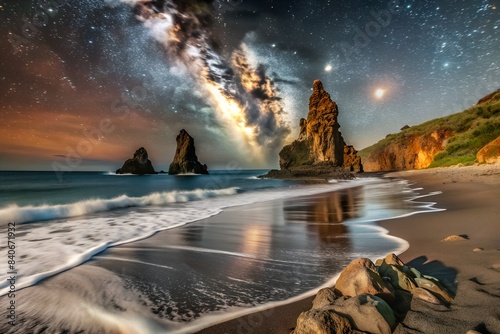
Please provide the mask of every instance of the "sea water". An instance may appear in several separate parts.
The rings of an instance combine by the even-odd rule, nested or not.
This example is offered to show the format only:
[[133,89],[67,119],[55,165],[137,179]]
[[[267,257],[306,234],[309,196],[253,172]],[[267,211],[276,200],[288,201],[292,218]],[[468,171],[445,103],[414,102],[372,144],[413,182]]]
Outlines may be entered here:
[[[17,272],[17,288],[24,288],[85,262],[108,270],[116,274],[127,288],[141,297],[140,304],[147,305],[145,315],[162,319],[164,328],[184,330],[199,328],[233,313],[269,303],[284,302],[308,293],[329,282],[348,262],[357,257],[375,258],[392,251],[401,252],[407,247],[405,241],[389,236],[374,221],[435,210],[432,203],[419,202],[417,193],[406,182],[371,178],[317,185],[304,185],[288,181],[261,179],[256,178],[265,171],[215,171],[209,176],[173,176],[162,174],[145,176],[121,175],[105,172],[66,173],[62,182],[51,172],[0,172],[0,214],[1,238],[6,237],[6,223],[16,222]],[[0,295],[5,295],[9,288],[6,282],[7,264],[0,262]],[[6,244],[2,242],[0,248],[3,253]]]

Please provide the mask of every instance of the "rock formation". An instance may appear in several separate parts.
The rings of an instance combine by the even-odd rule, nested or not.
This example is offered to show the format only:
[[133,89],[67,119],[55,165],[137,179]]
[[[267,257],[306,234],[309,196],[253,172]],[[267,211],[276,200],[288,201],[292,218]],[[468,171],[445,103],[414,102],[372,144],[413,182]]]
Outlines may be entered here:
[[186,130],[182,129],[179,134],[176,138],[177,146],[175,154],[173,161],[170,165],[168,173],[171,175],[183,174],[187,174],[191,173],[196,174],[209,174],[207,169],[207,165],[203,165],[199,162],[195,152],[194,139],[190,136]]
[[435,155],[443,150],[454,133],[450,129],[442,128],[427,134],[413,133],[406,133],[398,140],[391,140],[391,136],[385,139],[389,142],[379,150],[374,150],[368,155],[362,155],[364,170],[368,172],[375,171],[405,170],[410,169],[418,169],[427,168],[432,162]]
[[500,137],[497,137],[496,139],[489,143],[479,150],[476,156],[478,163],[494,163],[499,160],[500,160]]
[[497,89],[497,90],[485,96],[479,100],[476,104],[478,105],[482,104],[486,104],[486,103],[500,100],[500,89]]
[[287,169],[304,165],[311,165],[318,162],[330,162],[337,166],[342,166],[344,157],[344,141],[339,130],[340,126],[338,122],[338,108],[335,102],[331,100],[330,95],[324,89],[321,81],[316,80],[313,85],[313,92],[310,97],[309,102],[309,111],[307,119],[300,119],[300,133],[298,139],[283,148],[279,155],[281,169]]
[[[441,167],[472,163],[475,157],[479,163],[484,163],[486,150],[492,150],[488,153],[494,158],[489,160],[493,163],[495,155],[500,155],[500,150],[495,151],[495,145],[499,147],[499,142],[488,144],[491,140],[500,135],[500,89],[480,99],[477,104],[459,113],[431,120],[415,126],[410,127],[404,126],[399,133],[390,134],[375,144],[365,148],[359,152],[363,162],[363,169],[368,172],[397,170],[420,169],[430,167]],[[480,152],[484,145],[489,146]]]
[[150,174],[156,174],[151,162],[148,158],[148,154],[146,150],[142,147],[135,151],[133,158],[126,161],[120,169],[116,170],[116,174],[137,174],[141,175]]
[[446,287],[434,277],[423,275],[417,270],[405,264],[395,254],[389,254],[383,259],[378,259],[375,265],[368,259],[361,258],[353,261],[342,272],[334,288],[325,288],[319,291],[314,299],[311,310],[301,313],[297,320],[297,325],[293,333],[298,334],[321,333],[372,333],[391,334],[396,328],[413,304],[412,299],[435,305],[447,305],[453,301],[453,297]]
[[363,172],[363,166],[361,161],[361,157],[357,155],[357,151],[353,146],[349,145],[345,145],[344,147],[344,151],[343,166],[347,169],[352,172]]
[[343,166],[350,171],[362,171],[360,158],[356,156],[357,151],[351,146],[347,147],[339,130],[338,116],[339,112],[336,104],[324,89],[321,81],[316,80],[313,85],[313,91],[309,100],[309,111],[306,119],[300,119],[300,133],[298,139],[283,147],[279,155],[280,171],[272,171],[266,176],[279,178],[298,177],[324,177],[349,178],[350,173],[345,173]]

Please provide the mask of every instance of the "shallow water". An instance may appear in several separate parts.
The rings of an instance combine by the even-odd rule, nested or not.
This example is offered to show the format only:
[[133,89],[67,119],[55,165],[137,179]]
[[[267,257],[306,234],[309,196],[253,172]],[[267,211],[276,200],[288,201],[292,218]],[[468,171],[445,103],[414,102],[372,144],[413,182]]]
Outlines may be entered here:
[[[377,258],[389,252],[402,251],[407,245],[406,241],[385,235],[385,231],[376,225],[374,221],[423,212],[433,212],[432,203],[418,203],[411,200],[417,197],[404,181],[369,179],[310,186],[280,186],[245,176],[243,183],[250,182],[246,190],[217,189],[213,196],[208,196],[209,189],[178,191],[173,194],[160,196],[165,202],[143,202],[157,195],[147,194],[139,198],[128,208],[92,212],[80,217],[72,217],[22,224],[18,230],[19,258],[18,288],[27,287],[87,261],[84,265],[64,273],[21,292],[30,302],[31,311],[25,315],[27,328],[55,320],[54,331],[69,328],[82,329],[95,328],[98,333],[112,333],[118,325],[138,329],[130,332],[155,333],[159,330],[187,332],[221,321],[227,317],[255,306],[286,301],[311,292],[330,281],[351,260],[358,257]],[[71,313],[61,312],[69,300],[75,309]],[[82,316],[89,308],[98,312],[86,320]],[[0,282],[0,287],[4,292],[8,287]]]

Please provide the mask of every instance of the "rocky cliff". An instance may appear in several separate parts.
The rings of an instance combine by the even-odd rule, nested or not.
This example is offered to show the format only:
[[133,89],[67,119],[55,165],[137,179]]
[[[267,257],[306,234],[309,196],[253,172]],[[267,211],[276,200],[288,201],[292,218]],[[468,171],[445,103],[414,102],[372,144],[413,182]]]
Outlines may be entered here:
[[304,165],[310,165],[320,162],[330,162],[337,166],[342,166],[344,157],[344,141],[339,130],[340,126],[338,122],[338,108],[335,102],[331,100],[330,95],[324,89],[321,81],[316,80],[313,85],[313,92],[310,97],[309,102],[309,112],[306,119],[300,119],[300,133],[298,139],[283,148],[279,155],[280,159],[280,169],[287,169]]
[[360,151],[359,153],[363,161],[364,171],[380,171],[418,169],[430,167],[450,166],[460,164],[471,164],[481,159],[475,155],[486,145],[491,142],[500,135],[500,91],[496,91],[479,100],[477,104],[460,113],[429,121],[420,125],[409,127],[405,127],[398,133],[389,135],[384,139],[375,144]]
[[168,174],[172,175],[183,174],[187,174],[191,173],[196,174],[209,174],[207,169],[207,165],[203,165],[199,162],[195,152],[194,139],[190,136],[186,130],[182,129],[179,134],[176,138],[177,146],[175,154],[173,161],[170,165]]
[[120,169],[116,170],[116,174],[137,174],[141,175],[150,174],[156,174],[151,162],[148,158],[148,154],[146,150],[142,147],[135,151],[133,158],[126,161]]
[[339,130],[338,116],[339,112],[337,105],[323,87],[321,81],[316,80],[313,85],[313,91],[309,100],[309,111],[306,119],[300,119],[300,131],[298,139],[283,148],[279,154],[280,171],[270,171],[269,177],[327,177],[345,178],[351,176],[347,171],[362,171],[361,160],[357,155],[357,151],[351,146],[347,146]]

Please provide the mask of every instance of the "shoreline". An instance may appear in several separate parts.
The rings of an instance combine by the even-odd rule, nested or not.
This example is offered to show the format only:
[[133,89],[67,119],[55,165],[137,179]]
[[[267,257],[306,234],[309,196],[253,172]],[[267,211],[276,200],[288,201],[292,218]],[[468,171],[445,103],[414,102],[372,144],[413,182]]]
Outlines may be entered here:
[[[393,333],[464,333],[470,330],[475,330],[479,333],[500,333],[500,321],[494,311],[500,300],[497,294],[500,287],[500,244],[498,238],[500,231],[500,222],[496,222],[494,217],[500,217],[500,211],[496,206],[500,197],[500,164],[496,164],[466,167],[454,167],[398,172],[385,173],[385,177],[406,179],[412,183],[413,187],[422,188],[425,193],[442,192],[432,197],[438,207],[447,210],[426,215],[415,215],[376,222],[379,226],[388,230],[390,235],[406,240],[411,246],[399,255],[402,260],[422,272],[444,280],[457,296],[449,308],[432,306],[416,300],[412,301],[412,309]],[[203,329],[195,333],[204,334],[220,334],[263,333],[288,334],[294,329],[299,314],[310,309],[314,297],[310,297],[282,306],[257,312]],[[466,234],[469,239],[464,241],[442,242],[441,240],[452,234]],[[480,230],[474,227],[475,217],[484,220]]]
[[[139,304],[130,302],[140,297],[132,291],[123,291],[123,284],[119,283],[119,277],[127,267],[122,267],[123,261],[116,261],[120,256],[130,264],[126,266],[132,270],[128,275],[138,275],[143,278],[149,276],[148,272],[155,276],[170,275],[172,268],[168,259],[180,259],[176,254],[184,249],[200,250],[182,258],[192,265],[196,273],[208,269],[213,271],[215,262],[208,266],[199,260],[212,252],[203,253],[205,244],[195,236],[202,226],[195,225],[211,224],[216,223],[220,226],[235,223],[235,219],[244,221],[250,219],[241,214],[242,208],[251,212],[257,211],[256,220],[260,219],[258,212],[272,222],[277,218],[287,214],[284,205],[288,202],[288,208],[300,207],[298,211],[311,214],[298,220],[305,219],[306,224],[290,225],[293,231],[298,229],[303,230],[313,238],[311,245],[316,245],[318,236],[321,242],[337,242],[341,245],[351,247],[344,239],[322,240],[328,235],[347,232],[346,227],[339,223],[351,215],[351,207],[355,207],[355,200],[360,194],[360,184],[381,183],[375,180],[361,180],[353,183],[338,184],[329,188],[328,191],[318,191],[317,187],[310,188],[299,195],[290,191],[287,196],[280,196],[277,200],[242,205],[237,209],[226,208],[225,213],[187,225],[191,228],[172,229],[168,232],[161,232],[143,240],[128,244],[124,247],[120,246],[110,248],[103,254],[96,257],[90,261],[47,279],[35,285],[19,291],[19,300],[24,300],[22,304],[28,306],[19,315],[21,320],[26,321],[27,326],[42,326],[50,320],[61,321],[61,326],[67,326],[81,328],[78,321],[91,321],[95,315],[85,320],[86,307],[91,306],[116,323],[123,323],[132,328],[136,328],[134,323],[129,321],[126,317],[141,315],[145,320],[150,319],[155,327],[156,320],[162,320],[151,317],[150,308],[138,308]],[[222,313],[215,312],[213,319],[208,318],[200,323],[196,323],[184,329],[182,325],[171,329],[176,332],[190,333],[207,326],[206,322],[220,323]],[[334,277],[333,273],[339,273],[345,261],[330,260],[320,257],[324,270],[332,273],[324,277]],[[312,285],[307,291],[288,298],[281,302],[275,302],[270,305],[282,305],[286,308],[290,300],[295,300],[306,295],[311,295],[326,283],[322,281]],[[63,316],[66,303],[71,302],[77,309],[73,313],[83,320],[71,321],[73,316],[67,318]],[[252,314],[256,309],[240,309],[231,314],[227,314],[226,319],[233,318],[240,314]],[[194,247],[172,244],[172,240],[202,242]],[[382,245],[381,252],[397,249],[401,246],[392,246],[398,242],[388,240],[389,244]],[[214,253],[219,254],[233,254],[237,256],[245,255],[246,251],[242,253],[231,253],[235,250],[222,248]],[[356,249],[358,253],[370,252],[371,247],[358,245]],[[385,234],[384,229],[377,228],[370,233]],[[280,240],[293,244],[298,240],[287,238]],[[91,276],[101,277],[89,286]],[[136,266],[142,263],[154,266],[148,268]],[[102,318],[97,317],[95,327],[102,323]],[[156,328],[146,333],[157,333],[157,329],[161,329],[162,325]],[[142,250],[148,250],[149,256],[141,255]],[[253,262],[252,258],[246,256],[245,263]],[[216,225],[215,232],[211,231],[211,237],[218,234]],[[289,232],[299,237],[303,232]],[[270,304],[264,304],[261,309],[267,309]],[[114,295],[110,306],[109,294]],[[229,241],[225,239],[221,241],[224,245]],[[133,313],[121,313],[125,310],[129,310]],[[387,199],[392,199],[395,195],[390,195]],[[307,223],[312,223],[311,227],[307,228]],[[93,328],[94,324],[88,324],[89,328]],[[261,264],[253,263],[258,268]],[[310,199],[310,203],[302,207]],[[252,246],[253,251],[259,250]],[[8,299],[2,298],[2,303]],[[183,273],[184,269],[176,272]],[[140,330],[136,333],[145,333]],[[281,234],[277,231],[277,237]],[[264,209],[268,211],[258,211]]]

